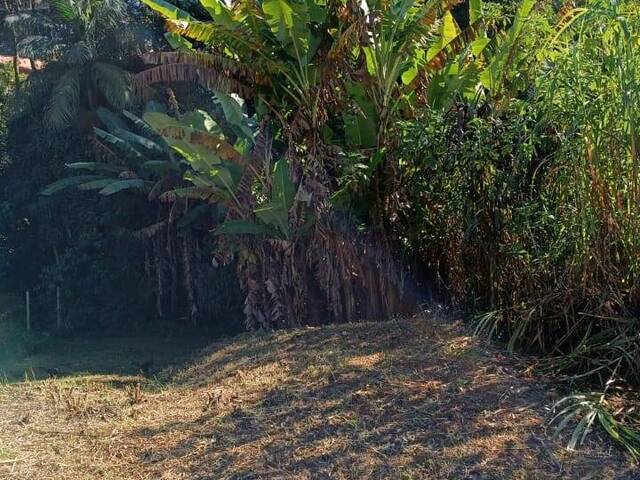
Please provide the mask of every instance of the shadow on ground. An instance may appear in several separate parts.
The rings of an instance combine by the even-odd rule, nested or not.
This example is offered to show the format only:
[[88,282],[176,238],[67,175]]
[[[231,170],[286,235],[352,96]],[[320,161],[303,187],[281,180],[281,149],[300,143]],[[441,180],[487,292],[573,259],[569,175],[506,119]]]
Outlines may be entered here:
[[150,470],[163,478],[304,478],[315,479],[412,478],[457,479],[628,478],[629,472],[614,451],[613,455],[594,444],[572,456],[550,439],[545,427],[545,406],[550,400],[535,379],[517,377],[518,364],[468,337],[459,324],[444,324],[418,320],[410,322],[343,326],[247,337],[243,340],[212,346],[211,353],[175,379],[180,388],[199,391],[201,413],[141,428],[135,433],[152,446],[138,458],[150,464]]
[[[91,478],[120,479],[458,479],[632,479],[633,471],[621,454],[597,436],[576,454],[565,451],[560,442],[551,440],[546,425],[551,398],[542,379],[522,377],[520,362],[467,335],[460,323],[418,318],[411,321],[347,325],[284,331],[271,334],[247,334],[208,346],[193,362],[158,373],[168,380],[155,384],[140,382],[133,377],[91,376],[23,383],[0,388],[0,407],[6,418],[0,426],[0,475],[11,468],[12,478],[69,479]],[[114,372],[131,351],[95,349],[96,358],[111,362],[104,372]],[[166,348],[160,342],[153,347],[162,352]]]
[[44,379],[54,376],[59,378],[90,374],[136,375],[141,374],[151,377],[155,374],[169,368],[181,366],[192,358],[208,343],[207,339],[192,336],[186,337],[138,337],[80,338],[72,339],[62,338],[40,339],[36,344],[5,349],[0,355],[0,378],[7,382],[20,382],[25,380]]

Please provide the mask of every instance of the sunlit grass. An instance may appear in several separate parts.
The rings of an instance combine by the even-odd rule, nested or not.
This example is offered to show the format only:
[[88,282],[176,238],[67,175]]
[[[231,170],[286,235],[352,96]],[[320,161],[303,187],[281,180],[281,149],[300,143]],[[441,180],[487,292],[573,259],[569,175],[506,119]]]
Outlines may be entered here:
[[[544,437],[543,392],[528,379],[519,379],[512,362],[506,374],[488,346],[465,332],[460,324],[442,324],[423,319],[409,322],[368,323],[296,330],[285,333],[246,335],[212,344],[192,363],[182,364],[170,378],[142,377],[135,373],[79,373],[55,378],[9,383],[0,397],[0,407],[11,419],[11,432],[0,428],[0,442],[19,457],[14,477],[18,479],[38,479],[131,478],[239,478],[247,472],[263,472],[266,479],[276,468],[280,478],[293,479],[333,477],[346,479],[395,478],[400,471],[407,478],[463,478],[464,472],[476,471],[496,479],[518,478],[524,472],[537,479],[557,478],[555,462],[562,460],[566,472],[581,474],[595,470],[604,478],[625,468],[620,458],[598,449],[599,463],[596,468],[580,456],[565,458],[563,445]],[[111,351],[115,345],[96,342],[95,355]],[[532,434],[541,440],[537,443],[529,443]],[[57,352],[63,359],[69,352]],[[586,450],[595,455],[592,444]]]

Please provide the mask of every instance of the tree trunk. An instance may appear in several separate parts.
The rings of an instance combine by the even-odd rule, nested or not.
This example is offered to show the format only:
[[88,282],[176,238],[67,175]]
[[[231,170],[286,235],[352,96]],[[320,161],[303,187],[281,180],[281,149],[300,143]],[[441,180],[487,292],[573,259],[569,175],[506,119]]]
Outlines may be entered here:
[[17,39],[14,32],[13,37],[13,46],[14,50],[13,63],[14,85],[16,92],[20,89],[19,63],[19,59],[17,45]]

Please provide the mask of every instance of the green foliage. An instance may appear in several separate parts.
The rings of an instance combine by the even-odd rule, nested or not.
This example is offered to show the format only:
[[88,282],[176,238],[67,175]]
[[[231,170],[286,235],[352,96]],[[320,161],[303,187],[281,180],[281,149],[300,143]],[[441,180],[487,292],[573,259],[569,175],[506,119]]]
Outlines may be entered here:
[[583,444],[593,425],[597,421],[613,440],[627,451],[634,460],[640,459],[640,433],[616,419],[611,407],[605,399],[606,393],[591,392],[587,394],[573,394],[562,399],[554,405],[555,409],[561,409],[552,419],[552,423],[558,421],[556,436],[564,430],[577,418],[578,422],[575,426],[567,446],[568,450],[573,450],[578,446]]
[[13,24],[16,53],[33,60],[37,59],[46,61],[47,68],[31,75],[27,82],[28,90],[38,89],[40,95],[46,88],[49,99],[46,111],[47,127],[60,130],[72,125],[90,130],[95,124],[95,110],[101,106],[119,110],[130,104],[133,96],[130,74],[122,68],[129,55],[148,47],[152,42],[149,35],[143,35],[144,25],[139,25],[137,30],[129,26],[132,7],[121,0],[75,2],[66,0],[57,0],[50,3],[51,9],[47,13],[37,10],[19,13],[20,21]]
[[276,161],[271,176],[271,199],[253,211],[256,221],[240,220],[226,220],[216,231],[216,235],[241,234],[264,235],[274,238],[278,238],[289,241],[294,240],[294,234],[301,235],[305,234],[312,225],[314,220],[311,215],[297,232],[293,231],[290,224],[290,213],[296,205],[296,193],[295,186],[290,177],[289,163],[284,159]]
[[110,146],[109,155],[102,162],[77,162],[65,165],[72,170],[88,170],[91,174],[63,178],[47,186],[41,193],[45,195],[51,195],[71,186],[77,187],[82,190],[98,190],[99,194],[107,196],[130,189],[148,192],[161,188],[161,184],[166,182],[171,175],[179,175],[180,171],[177,160],[173,156],[167,143],[160,136],[149,138],[139,135],[147,133],[151,128],[128,111],[128,117],[120,118],[107,110],[99,109],[97,113],[104,123],[109,126],[111,132],[95,128],[96,137]]
[[4,66],[0,66],[0,174],[5,167],[7,166],[8,161],[7,154],[7,146],[8,126],[10,106],[10,101],[13,91],[13,87],[11,83],[11,73],[8,67]]
[[[174,51],[143,54],[130,75],[121,68],[134,48],[118,43],[119,28],[128,13],[119,1],[51,2],[64,29],[32,16],[16,17],[7,28],[15,51],[47,52],[47,68],[30,77],[24,95],[38,97],[37,84],[48,90],[48,124],[58,127],[75,125],[92,141],[92,150],[63,160],[75,175],[61,179],[62,147],[55,146],[55,168],[46,165],[46,153],[35,151],[41,175],[23,190],[46,194],[24,210],[10,195],[21,190],[7,179],[7,198],[0,212],[13,230],[3,235],[6,272],[16,272],[12,251],[39,207],[54,208],[51,217],[68,212],[53,193],[86,200],[86,191],[94,192],[109,221],[88,220],[113,234],[111,216],[122,209],[127,233],[141,241],[147,268],[130,286],[153,284],[142,303],[154,302],[158,316],[185,310],[194,324],[210,299],[202,285],[215,275],[204,268],[202,249],[215,250],[216,264],[237,261],[237,273],[246,296],[244,311],[249,329],[389,317],[412,308],[395,255],[412,259],[410,270],[425,269],[451,301],[474,313],[476,332],[506,341],[509,351],[520,348],[546,355],[541,367],[576,382],[637,384],[640,380],[638,330],[640,310],[640,145],[638,109],[640,102],[640,18],[632,1],[587,0],[577,8],[530,0],[497,4],[478,0],[428,0],[352,3],[312,0],[218,1],[172,4],[164,0],[143,0],[165,20],[165,39]],[[566,400],[561,428],[580,418],[569,447],[578,446],[596,421],[633,455],[638,454],[638,440],[624,416],[593,396],[574,396]],[[101,244],[96,229],[81,232],[82,241],[53,243],[65,251],[55,265],[42,259],[47,248],[38,244],[40,265],[25,270],[20,286],[39,284],[44,292],[91,265],[91,245]],[[121,277],[96,261],[108,282],[94,282],[106,290]],[[153,98],[144,109],[133,101],[133,82],[141,103]],[[14,147],[12,156],[31,155]],[[193,93],[207,91],[207,102]]]
[[[637,379],[634,308],[635,268],[634,228],[609,231],[608,225],[629,225],[636,217],[633,209],[620,209],[632,191],[634,168],[613,138],[620,138],[627,129],[612,122],[581,130],[599,118],[617,118],[624,123],[625,115],[602,112],[623,105],[620,98],[580,103],[587,116],[581,119],[578,105],[569,103],[581,90],[573,82],[582,77],[589,86],[598,79],[586,74],[566,76],[562,87],[550,82],[548,94],[565,96],[556,105],[567,109],[565,120],[549,109],[544,95],[539,103],[510,102],[510,107],[494,112],[461,110],[456,117],[443,117],[436,113],[417,123],[405,124],[402,161],[405,184],[409,185],[406,200],[412,207],[399,213],[398,236],[411,253],[420,255],[451,292],[456,302],[465,303],[476,310],[491,310],[478,318],[477,332],[506,336],[512,349],[518,346],[564,355],[554,358],[554,365],[568,372],[604,379],[620,361],[619,373],[629,380]],[[598,155],[589,149],[587,132],[598,132]],[[597,167],[589,165],[591,155],[601,163]],[[570,126],[568,131],[558,131],[559,124]],[[617,192],[609,200],[604,192]],[[606,91],[614,95],[613,84]],[[610,215],[624,217],[612,221]],[[607,70],[591,68],[590,72]]]
[[[473,3],[474,25],[464,31],[459,27],[449,10],[461,2],[397,2],[390,7],[371,2],[367,9],[345,17],[340,15],[340,8],[326,6],[313,0],[294,2],[283,0],[264,2],[256,6],[248,2],[238,2],[229,8],[221,2],[203,3],[212,18],[209,22],[196,20],[185,12],[178,13],[164,2],[146,0],[146,4],[166,18],[168,30],[189,40],[203,43],[221,57],[237,60],[237,67],[224,72],[238,82],[236,74],[240,72],[251,81],[250,88],[269,109],[275,109],[283,118],[298,111],[297,129],[314,130],[323,126],[327,113],[323,104],[318,101],[318,91],[327,87],[327,83],[337,80],[343,84],[347,94],[356,101],[357,111],[345,111],[345,120],[353,125],[347,132],[349,145],[370,146],[372,142],[365,134],[364,122],[373,127],[375,138],[380,141],[390,120],[400,108],[409,108],[417,93],[428,86],[430,77],[454,64],[458,65],[438,80],[439,88],[431,91],[438,95],[428,101],[444,103],[459,87],[460,82],[479,84],[479,69],[469,67],[476,61],[486,63],[477,47],[472,54],[466,46],[477,36],[481,23],[482,4],[479,0]],[[322,67],[359,69],[363,60],[370,80],[364,83],[355,78],[341,77],[340,72],[334,72],[334,78],[320,78],[320,71]],[[175,81],[188,76],[183,68],[157,70],[159,80]],[[214,63],[203,60],[199,63],[206,69],[216,68]],[[238,87],[234,81],[227,86],[234,91]],[[422,82],[414,81],[420,73]],[[326,92],[334,97],[338,91]]]
[[[132,239],[119,235],[114,225],[126,226],[131,220],[122,215],[124,202],[118,208],[99,202],[91,202],[83,192],[67,191],[63,197],[42,197],[38,193],[51,180],[62,175],[64,163],[70,157],[77,160],[90,159],[91,155],[79,134],[75,133],[62,138],[45,134],[41,122],[28,118],[9,120],[6,156],[9,164],[3,165],[0,179],[0,284],[3,291],[14,293],[22,298],[26,289],[31,290],[33,326],[35,330],[53,331],[56,324],[56,288],[60,288],[64,328],[108,331],[132,325],[131,319],[137,317],[142,324],[153,311],[153,299],[141,293],[149,290],[149,282],[145,279],[144,270],[138,260],[144,251]],[[143,214],[136,202],[128,202],[128,211]]]
[[[638,54],[631,46],[640,34],[639,16],[628,1],[616,4],[589,2],[584,10],[561,12],[555,32],[549,29],[550,22],[535,16],[516,37],[533,28],[542,37],[534,63],[529,59],[518,75],[502,77],[504,88],[492,90],[500,102],[457,105],[450,115],[432,111],[415,120],[401,124],[402,135],[400,162],[404,187],[399,195],[402,208],[393,227],[408,256],[418,256],[456,302],[476,312],[476,332],[504,340],[510,350],[521,348],[549,355],[540,363],[543,371],[561,373],[574,382],[590,382],[604,387],[610,379],[635,386],[640,378],[638,332],[638,215],[636,197],[638,180],[637,131]],[[570,443],[575,447],[596,420],[633,454],[637,454],[637,435],[619,411],[605,410],[587,398],[576,398],[578,408],[563,413],[581,419]],[[496,65],[508,64],[514,59],[507,34],[504,51],[495,55]],[[510,32],[518,30],[516,20]]]

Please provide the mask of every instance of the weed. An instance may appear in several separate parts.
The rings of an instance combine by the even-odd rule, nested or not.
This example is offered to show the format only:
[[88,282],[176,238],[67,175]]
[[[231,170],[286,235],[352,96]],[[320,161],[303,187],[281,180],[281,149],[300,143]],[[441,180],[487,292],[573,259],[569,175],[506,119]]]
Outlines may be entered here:
[[138,382],[134,385],[129,385],[125,386],[125,391],[130,405],[137,405],[143,403],[144,397],[141,387],[140,382]]
[[82,417],[92,414],[95,410],[90,404],[88,397],[88,393],[81,390],[75,387],[66,388],[54,383],[49,391],[50,398],[54,405],[57,413],[64,412],[68,414],[72,417]]
[[550,423],[559,422],[556,428],[556,436],[566,429],[573,420],[579,420],[573,431],[567,446],[568,450],[574,450],[578,446],[583,444],[596,421],[616,443],[620,445],[636,460],[640,459],[640,433],[629,426],[616,419],[606,399],[606,393],[591,392],[584,394],[575,394],[564,397],[554,405],[554,410],[563,407],[552,419]]

